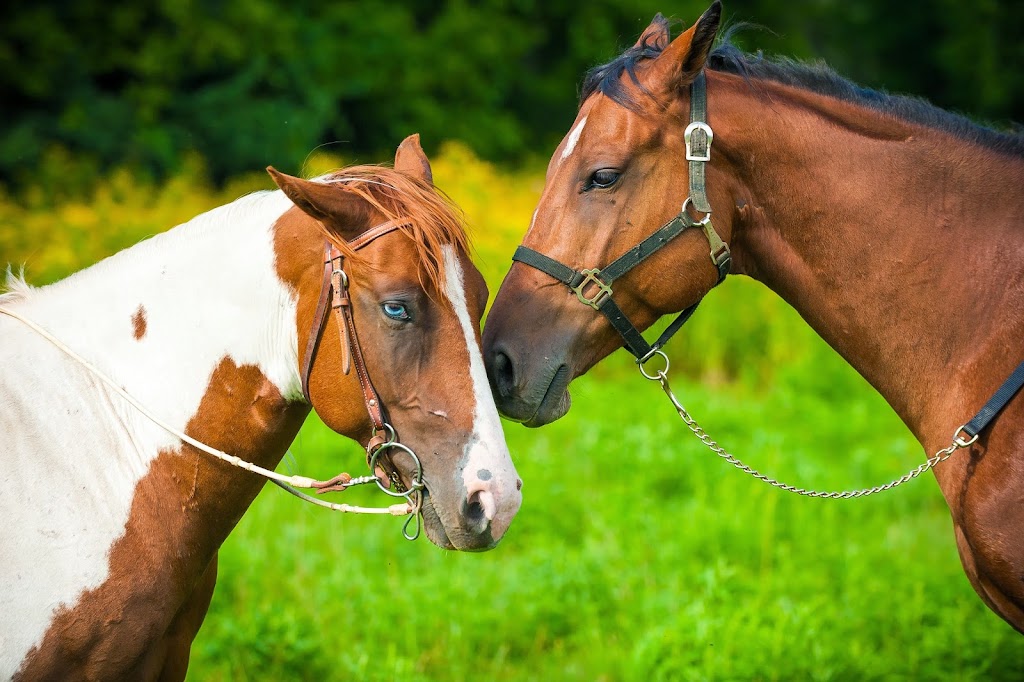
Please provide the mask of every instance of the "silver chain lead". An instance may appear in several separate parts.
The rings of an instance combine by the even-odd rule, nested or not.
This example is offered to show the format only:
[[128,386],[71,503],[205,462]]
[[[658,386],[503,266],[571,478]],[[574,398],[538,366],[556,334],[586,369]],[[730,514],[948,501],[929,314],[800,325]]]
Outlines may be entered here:
[[638,363],[641,373],[646,379],[659,382],[662,389],[668,397],[684,423],[705,446],[721,458],[735,467],[761,481],[781,490],[809,497],[835,499],[849,499],[863,497],[892,489],[917,477],[949,458],[959,449],[969,447],[977,438],[977,434],[966,441],[961,435],[963,427],[957,430],[951,445],[939,451],[920,465],[898,478],[886,484],[852,491],[814,491],[784,483],[763,474],[745,464],[716,443],[690,415],[672,391],[667,376],[669,364],[668,357],[659,350],[646,359],[659,356],[665,361],[665,368],[653,374],[649,373],[643,364]]

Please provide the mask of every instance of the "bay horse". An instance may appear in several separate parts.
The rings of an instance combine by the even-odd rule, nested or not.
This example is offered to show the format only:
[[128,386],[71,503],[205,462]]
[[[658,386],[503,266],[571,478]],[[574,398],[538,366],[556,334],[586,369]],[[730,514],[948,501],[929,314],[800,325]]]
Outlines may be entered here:
[[[387,455],[397,484],[420,489],[424,531],[441,548],[487,550],[500,540],[521,504],[520,484],[502,433],[480,352],[479,321],[488,296],[484,280],[469,259],[460,213],[432,185],[430,164],[413,135],[398,148],[393,167],[355,166],[309,181],[269,170],[280,189],[250,195],[196,217],[52,285],[34,289],[13,276],[0,304],[59,339],[162,420],[196,440],[262,467],[275,467],[311,409],[333,430],[367,446],[374,436],[373,408],[383,412],[402,446]],[[264,485],[264,479],[211,457],[158,426],[25,323],[0,314],[0,455],[4,480],[0,498],[0,679],[183,679],[190,647],[209,606],[216,578],[218,549]],[[319,309],[326,263],[334,297],[342,297],[346,324],[325,323]],[[376,399],[363,397],[368,384]]]
[[[913,98],[893,96],[857,86],[825,67],[744,54],[726,41],[715,46],[722,8],[716,1],[692,27],[672,40],[669,23],[659,15],[624,54],[587,74],[576,120],[552,156],[537,211],[489,312],[484,333],[485,360],[500,413],[531,427],[561,418],[569,408],[568,384],[623,344],[641,358],[652,347],[638,334],[664,315],[689,310],[730,271],[758,279],[794,307],[819,335],[880,392],[929,454],[949,444],[951,433],[968,443],[959,427],[978,411],[1024,356],[1024,136],[990,130]],[[933,469],[951,513],[957,546],[967,577],[985,604],[1019,631],[1024,632],[1024,401],[1018,393],[978,439]]]

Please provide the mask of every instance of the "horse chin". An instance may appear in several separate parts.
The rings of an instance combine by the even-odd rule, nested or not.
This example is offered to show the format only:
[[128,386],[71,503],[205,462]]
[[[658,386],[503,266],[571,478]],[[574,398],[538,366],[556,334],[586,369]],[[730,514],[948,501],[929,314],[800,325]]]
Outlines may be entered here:
[[428,491],[424,488],[423,495],[423,500],[421,510],[424,529],[429,540],[439,548],[453,550],[457,549],[451,541],[445,529],[444,525],[434,507],[432,499]]
[[540,403],[536,412],[529,420],[523,422],[525,426],[532,428],[539,427],[555,421],[565,415],[571,407],[571,397],[568,390],[568,386],[572,378],[566,365],[561,365],[552,378],[543,398]]
[[537,412],[530,420],[523,422],[524,426],[531,428],[537,428],[553,422],[561,418],[569,411],[571,404],[571,397],[568,390],[564,390],[558,395],[554,397],[546,397],[539,408]]

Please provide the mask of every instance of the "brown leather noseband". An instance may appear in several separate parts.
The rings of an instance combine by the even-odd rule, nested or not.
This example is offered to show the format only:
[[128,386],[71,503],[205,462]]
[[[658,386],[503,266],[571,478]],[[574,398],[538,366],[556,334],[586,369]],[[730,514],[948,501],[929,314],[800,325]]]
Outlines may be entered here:
[[[320,294],[302,362],[301,375],[303,394],[310,403],[309,377],[325,324],[329,306],[334,312],[342,349],[344,374],[349,374],[353,364],[360,384],[364,402],[373,428],[371,437],[366,446],[368,464],[372,472],[378,463],[401,496],[407,496],[409,492],[390,458],[380,456],[384,450],[395,447],[411,454],[419,469],[419,460],[411,450],[398,442],[394,429],[387,421],[379,396],[370,379],[358,339],[348,288],[349,280],[344,268],[344,253],[328,239],[324,246],[324,267]],[[377,239],[407,225],[406,221],[392,220],[371,228],[346,244],[353,251],[358,251]],[[421,471],[417,471],[412,479],[413,490],[423,487]],[[333,485],[320,491],[344,489],[346,482],[332,480]],[[383,491],[393,494],[382,485]]]

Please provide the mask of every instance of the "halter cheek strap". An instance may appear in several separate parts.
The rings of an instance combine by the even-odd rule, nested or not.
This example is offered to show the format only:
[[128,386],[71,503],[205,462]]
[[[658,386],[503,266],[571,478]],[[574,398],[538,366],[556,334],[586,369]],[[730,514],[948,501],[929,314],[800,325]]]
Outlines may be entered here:
[[[697,303],[683,310],[654,343],[649,344],[612,298],[612,284],[688,229],[701,228],[709,243],[711,260],[718,272],[718,284],[724,280],[731,267],[731,255],[728,247],[711,225],[711,208],[706,195],[705,164],[709,161],[713,133],[706,121],[706,77],[702,71],[691,86],[691,122],[685,130],[686,158],[689,163],[690,194],[677,216],[603,269],[593,268],[578,271],[521,244],[513,254],[513,260],[534,267],[568,286],[581,302],[604,314],[611,324],[623,338],[624,346],[642,363],[660,349],[682,326],[697,308]],[[705,215],[701,220],[692,219],[689,210],[690,206]]]
[[[408,449],[397,442],[394,430],[387,422],[379,396],[370,379],[356,331],[348,288],[349,280],[344,268],[344,253],[334,244],[328,240],[324,246],[324,266],[321,289],[301,367],[301,379],[304,396],[310,403],[309,380],[314,360],[326,322],[328,307],[333,310],[341,344],[343,374],[349,374],[353,366],[360,385],[362,395],[373,429],[371,438],[367,445],[367,457],[372,469],[376,465],[380,465],[398,491],[405,492],[405,486],[389,458],[379,456],[388,448]],[[398,229],[406,223],[400,221],[388,221],[367,231],[348,243],[350,249],[358,251],[378,238]],[[331,479],[319,492],[344,489],[349,482]],[[420,483],[418,474],[413,483]]]
[[[338,247],[329,241],[324,244],[324,266],[321,289],[302,361],[301,374],[302,391],[306,399],[310,403],[309,378],[327,317],[328,301],[335,314],[342,346],[344,374],[349,374],[352,361],[355,358],[357,372],[369,413],[375,429],[382,429],[384,421],[379,400],[366,371],[355,330],[348,293],[348,278],[343,268],[344,255]],[[405,223],[398,221],[388,221],[366,231],[348,243],[350,249],[358,251],[376,239],[400,228]]]

